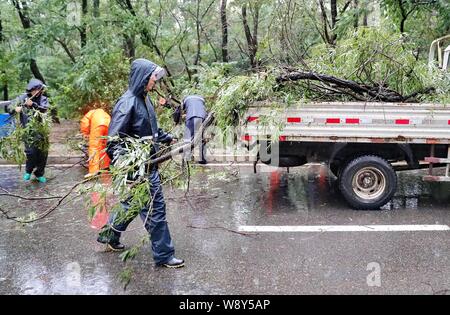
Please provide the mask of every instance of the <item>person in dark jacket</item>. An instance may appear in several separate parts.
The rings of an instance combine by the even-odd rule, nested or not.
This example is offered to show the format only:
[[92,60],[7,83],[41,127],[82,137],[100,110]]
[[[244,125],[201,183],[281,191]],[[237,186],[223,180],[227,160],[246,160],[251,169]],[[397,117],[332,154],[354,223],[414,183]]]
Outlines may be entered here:
[[[145,59],[138,59],[132,62],[128,89],[118,100],[113,110],[109,129],[108,136],[133,137],[139,138],[151,136],[156,140],[153,146],[154,154],[158,151],[159,143],[171,144],[173,137],[158,127],[157,119],[153,105],[146,92],[152,91],[157,81],[165,75],[164,69]],[[160,177],[157,166],[153,166],[150,171],[149,178],[151,185],[150,191],[153,202],[153,209],[143,208],[140,213],[141,218],[145,223],[145,227],[150,235],[154,260],[156,265],[172,268],[184,267],[184,261],[176,258],[173,244],[166,219],[166,207],[162,190]],[[119,242],[121,234],[134,218],[132,218],[125,222],[117,222],[117,216],[112,215],[109,220],[111,227],[104,227],[112,233],[100,233],[97,241],[107,244],[108,248],[114,251],[124,250],[124,245]],[[113,164],[121,154],[121,141],[107,141],[107,153]],[[130,207],[126,201],[121,203],[125,211]],[[146,220],[150,210],[150,220]]]
[[[12,115],[16,113],[20,115],[20,122],[24,129],[29,122],[33,111],[38,111],[44,113],[48,112],[49,104],[47,97],[43,95],[44,89],[46,87],[43,82],[37,79],[31,79],[26,88],[26,92],[15,99],[6,110]],[[39,182],[44,183],[48,180],[44,176],[45,172],[45,168],[47,161],[48,153],[39,148],[36,144],[44,135],[34,134],[33,137],[32,143],[25,143],[26,164],[25,171],[23,178],[25,181],[29,181],[33,172]]]
[[[192,141],[197,133],[201,125],[205,119],[207,115],[205,104],[205,100],[202,96],[196,95],[190,95],[185,97],[182,103],[182,109],[185,113],[186,125],[184,137],[185,141]],[[207,164],[205,157],[206,152],[202,134],[202,140],[199,146],[199,164]],[[190,159],[192,153],[188,152],[187,153],[184,158]]]

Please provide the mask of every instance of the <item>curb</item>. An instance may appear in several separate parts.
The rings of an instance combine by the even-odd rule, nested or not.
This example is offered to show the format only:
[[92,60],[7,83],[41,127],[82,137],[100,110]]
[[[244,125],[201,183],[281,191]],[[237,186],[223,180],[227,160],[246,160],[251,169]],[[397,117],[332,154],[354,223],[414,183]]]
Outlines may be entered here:
[[[78,156],[49,156],[47,162],[48,165],[69,164],[71,165],[76,163],[83,159],[84,158],[83,154]],[[0,159],[0,165],[12,165],[12,163],[11,162],[6,160]]]

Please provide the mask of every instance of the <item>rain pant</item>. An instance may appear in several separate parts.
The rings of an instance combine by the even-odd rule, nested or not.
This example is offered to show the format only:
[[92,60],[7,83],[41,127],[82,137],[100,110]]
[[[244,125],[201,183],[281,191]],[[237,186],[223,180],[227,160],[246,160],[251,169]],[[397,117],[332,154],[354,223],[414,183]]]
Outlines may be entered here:
[[[144,59],[137,59],[132,62],[129,80],[129,88],[119,99],[114,108],[108,135],[111,136],[130,137],[134,137],[138,138],[148,136],[152,136],[156,141],[153,147],[153,153],[158,152],[158,143],[170,143],[173,138],[170,134],[164,132],[158,127],[157,120],[154,108],[150,98],[146,96],[145,88],[151,75],[158,65]],[[173,243],[170,234],[166,218],[166,207],[164,199],[160,176],[156,165],[150,170],[149,179],[151,185],[152,211],[147,207],[142,208],[140,212],[140,216],[144,223],[146,229],[149,233],[152,247],[154,261],[158,264],[163,264],[171,260],[175,252]],[[128,225],[134,218],[131,218],[125,222],[118,222],[113,214],[110,218],[110,222],[113,227],[113,239],[110,241],[118,241],[122,232],[126,229]],[[114,164],[115,159],[122,154],[121,146],[121,141],[108,141],[107,152]],[[122,206],[125,211],[129,210],[129,205],[127,201],[123,201]]]
[[106,143],[106,139],[101,137],[108,136],[108,128],[112,117],[102,109],[95,109],[90,111],[81,119],[80,126],[81,131],[89,140],[89,147],[88,151],[89,159],[89,173],[94,174],[103,169],[107,169],[110,164],[110,157],[105,153]]

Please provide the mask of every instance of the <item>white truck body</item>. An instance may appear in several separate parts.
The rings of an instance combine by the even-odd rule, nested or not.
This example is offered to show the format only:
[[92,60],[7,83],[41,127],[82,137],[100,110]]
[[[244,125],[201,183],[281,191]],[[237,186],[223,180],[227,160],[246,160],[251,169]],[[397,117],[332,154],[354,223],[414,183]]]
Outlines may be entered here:
[[[429,168],[429,174],[423,178],[428,181],[450,181],[450,105],[436,104],[386,103],[357,102],[325,102],[319,103],[296,104],[285,108],[280,106],[276,109],[263,103],[252,105],[245,114],[246,122],[242,139],[249,147],[259,147],[258,157],[266,156],[266,161],[259,159],[264,163],[285,167],[299,166],[308,162],[326,162],[339,181],[341,190],[345,190],[344,196],[353,207],[367,209],[378,208],[390,200],[396,188],[396,171],[403,168],[391,165],[397,162],[406,161],[408,166],[403,169]],[[277,133],[266,125],[268,116],[282,127]],[[435,176],[433,167],[435,165],[447,167],[444,176]],[[277,151],[276,160],[272,152],[275,146]]]
[[[377,143],[404,143],[437,144],[450,144],[450,106],[435,104],[404,104],[382,103],[348,103],[337,102],[333,103],[309,103],[287,108],[280,112],[278,118],[286,124],[281,136],[283,141],[348,142]],[[258,117],[273,114],[271,107],[262,106],[250,107],[247,113],[248,121],[247,127],[248,135],[256,138],[264,136],[264,128],[258,124]]]

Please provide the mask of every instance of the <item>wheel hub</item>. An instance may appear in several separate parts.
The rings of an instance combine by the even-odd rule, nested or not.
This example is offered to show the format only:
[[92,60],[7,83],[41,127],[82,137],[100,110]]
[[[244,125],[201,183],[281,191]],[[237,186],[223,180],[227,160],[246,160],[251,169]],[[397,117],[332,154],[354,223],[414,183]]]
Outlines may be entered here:
[[363,199],[368,200],[372,200],[377,198],[382,195],[386,188],[386,179],[384,174],[378,169],[374,167],[364,167],[355,174],[352,181],[353,190],[357,196]]

